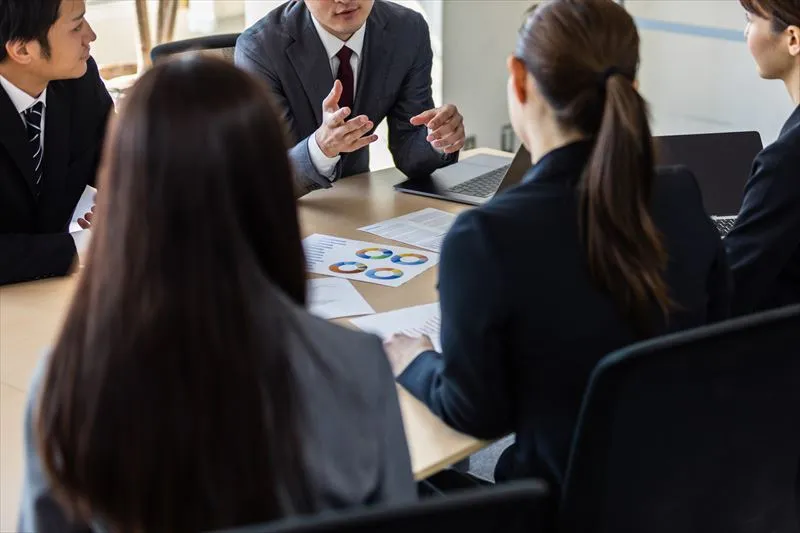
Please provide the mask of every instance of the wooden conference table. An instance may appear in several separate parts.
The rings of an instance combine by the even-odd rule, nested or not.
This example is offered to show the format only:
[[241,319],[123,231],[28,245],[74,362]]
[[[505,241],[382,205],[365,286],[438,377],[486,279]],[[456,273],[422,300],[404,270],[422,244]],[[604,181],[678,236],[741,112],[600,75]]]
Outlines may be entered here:
[[[23,423],[25,398],[30,379],[43,350],[54,342],[74,288],[77,276],[0,287],[0,531],[14,531],[23,469]],[[395,243],[361,231],[357,228],[429,207],[457,213],[469,206],[395,192],[392,185],[405,179],[396,169],[388,169],[341,180],[332,189],[316,191],[297,201],[303,236],[318,233],[387,244]],[[488,444],[456,432],[444,424],[405,390],[397,386],[415,478],[423,479],[472,454]],[[398,288],[358,282],[353,284],[378,313],[410,306],[435,302],[439,299],[436,291],[437,269],[433,268]],[[462,157],[483,153],[504,153],[485,149],[464,153]],[[347,319],[339,319],[341,325],[348,325]]]

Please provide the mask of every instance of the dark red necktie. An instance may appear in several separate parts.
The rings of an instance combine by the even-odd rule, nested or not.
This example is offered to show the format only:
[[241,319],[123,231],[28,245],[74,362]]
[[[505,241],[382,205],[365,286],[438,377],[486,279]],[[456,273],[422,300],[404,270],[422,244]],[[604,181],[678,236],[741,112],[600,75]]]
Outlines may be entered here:
[[337,75],[337,79],[341,81],[343,88],[342,94],[339,103],[340,108],[348,107],[352,110],[354,99],[354,75],[350,61],[353,52],[348,46],[343,46],[336,55],[340,62]]

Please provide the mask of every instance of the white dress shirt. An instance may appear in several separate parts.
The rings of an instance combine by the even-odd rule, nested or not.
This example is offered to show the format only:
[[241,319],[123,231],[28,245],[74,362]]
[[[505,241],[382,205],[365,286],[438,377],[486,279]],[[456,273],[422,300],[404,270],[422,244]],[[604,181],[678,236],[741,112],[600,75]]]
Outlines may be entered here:
[[[44,150],[46,106],[47,87],[36,99],[17,87],[0,74],[0,85],[9,97],[19,114],[27,133],[27,124],[23,113],[38,102],[43,104],[42,114],[40,126],[40,137],[39,137],[41,149]],[[82,230],[70,233],[74,241],[79,258],[82,262],[90,240],[90,231],[86,230]],[[47,179],[45,175],[43,179]]]
[[0,74],[0,84],[7,94],[18,112],[23,123],[26,127],[27,133],[27,125],[23,113],[40,101],[43,105],[41,122],[40,147],[44,148],[45,123],[46,107],[46,101],[47,87],[36,99],[14,85]]
[[[350,61],[354,77],[354,92],[353,96],[354,101],[359,72],[358,67],[362,56],[366,27],[366,23],[353,34],[347,42],[343,41],[329,32],[312,16],[312,20],[330,61],[331,69],[334,79],[337,77],[340,61],[337,56],[343,46],[347,46],[353,51]],[[310,157],[313,165],[320,174],[332,180],[334,170],[341,157],[338,155],[332,158],[327,157],[322,151],[318,144],[313,134],[308,142]]]

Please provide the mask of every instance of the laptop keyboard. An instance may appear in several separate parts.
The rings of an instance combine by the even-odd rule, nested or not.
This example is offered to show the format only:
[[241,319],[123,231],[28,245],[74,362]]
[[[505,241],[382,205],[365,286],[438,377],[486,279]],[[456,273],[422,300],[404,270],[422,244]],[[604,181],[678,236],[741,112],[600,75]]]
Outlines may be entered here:
[[724,237],[730,232],[733,227],[736,220],[736,216],[728,216],[720,217],[712,216],[712,220],[717,228],[721,236]]
[[461,183],[448,189],[449,192],[484,198],[488,197],[495,193],[511,165],[507,164],[497,169],[481,175]]

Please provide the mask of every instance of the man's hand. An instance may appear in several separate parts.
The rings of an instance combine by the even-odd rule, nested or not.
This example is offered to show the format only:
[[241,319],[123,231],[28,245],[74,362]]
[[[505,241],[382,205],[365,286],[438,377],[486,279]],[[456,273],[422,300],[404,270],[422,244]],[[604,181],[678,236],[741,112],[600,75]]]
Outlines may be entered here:
[[92,226],[92,222],[94,214],[95,206],[93,205],[90,212],[85,213],[83,217],[77,220],[78,225],[83,229],[90,229]]
[[335,157],[342,153],[348,153],[356,151],[378,140],[378,135],[363,136],[373,128],[373,123],[364,114],[346,121],[351,111],[348,107],[339,109],[339,102],[342,92],[342,83],[337,79],[331,92],[323,102],[322,111],[322,124],[315,134],[315,139],[322,152],[329,158]]
[[452,154],[463,148],[466,138],[462,115],[454,105],[447,104],[441,107],[426,111],[411,118],[410,123],[415,126],[427,126],[429,133],[426,139],[434,148],[446,154]]
[[392,337],[384,342],[384,348],[390,363],[393,373],[395,377],[399,376],[408,366],[412,362],[422,353],[434,349],[432,342],[428,336],[424,335],[420,337],[413,337],[403,334],[394,334]]

